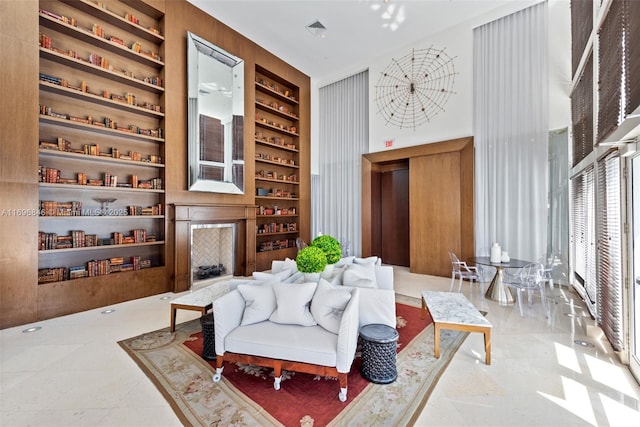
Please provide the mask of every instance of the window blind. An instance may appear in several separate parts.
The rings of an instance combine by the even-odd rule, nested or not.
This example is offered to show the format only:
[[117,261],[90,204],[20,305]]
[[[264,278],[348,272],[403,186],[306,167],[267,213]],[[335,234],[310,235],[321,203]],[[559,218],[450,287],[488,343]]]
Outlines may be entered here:
[[572,165],[575,166],[589,154],[593,149],[593,58],[591,55],[586,64],[582,74],[571,95],[572,121],[573,140]]
[[629,92],[628,96],[628,100],[625,111],[625,115],[632,113],[640,106],[640,9],[640,1],[626,1],[623,17],[625,25],[625,39],[628,43],[628,47],[625,51],[626,55],[625,62],[625,75]]
[[612,152],[598,161],[598,189],[597,189],[599,221],[597,233],[598,237],[597,300],[597,320],[614,349],[621,350],[623,346],[622,312],[622,278],[621,255],[621,228],[620,173],[620,158],[617,152]]
[[597,142],[602,142],[620,125],[623,108],[620,104],[624,101],[623,86],[623,57],[624,53],[623,7],[623,1],[613,1],[598,34],[599,38],[598,95]]
[[572,48],[572,76],[575,75],[582,55],[588,41],[593,25],[593,0],[571,0],[570,4],[571,14]]
[[591,165],[579,175],[573,178],[571,182],[572,198],[572,241],[574,256],[574,274],[576,280],[584,290],[589,308],[593,311],[597,296],[596,285],[595,244],[595,220],[594,169]]

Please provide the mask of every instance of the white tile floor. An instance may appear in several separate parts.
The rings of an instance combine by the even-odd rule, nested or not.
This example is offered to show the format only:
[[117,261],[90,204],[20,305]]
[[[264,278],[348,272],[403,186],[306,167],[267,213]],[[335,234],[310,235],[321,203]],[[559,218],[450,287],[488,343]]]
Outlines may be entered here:
[[[488,311],[487,317],[493,324],[491,366],[485,365],[482,334],[470,334],[441,378],[417,422],[421,426],[640,426],[640,387],[604,339],[594,336],[591,326],[595,322],[584,311],[577,295],[570,288],[556,289],[551,296],[551,317],[546,320],[538,298],[521,318],[516,305],[506,307],[482,298],[479,289],[464,282],[462,291],[479,309]],[[108,307],[116,310],[110,314],[101,314],[101,309],[0,331],[0,426],[180,426],[180,422],[164,399],[133,361],[115,344],[119,340],[169,325],[169,302],[159,295]],[[413,274],[402,268],[394,268],[397,293],[418,297],[423,289],[449,291],[450,279]],[[198,313],[178,310],[178,323],[198,317]],[[41,330],[28,334],[20,332],[30,326],[42,326]],[[578,339],[593,343],[593,349],[573,343]],[[164,294],[172,299],[179,294]]]

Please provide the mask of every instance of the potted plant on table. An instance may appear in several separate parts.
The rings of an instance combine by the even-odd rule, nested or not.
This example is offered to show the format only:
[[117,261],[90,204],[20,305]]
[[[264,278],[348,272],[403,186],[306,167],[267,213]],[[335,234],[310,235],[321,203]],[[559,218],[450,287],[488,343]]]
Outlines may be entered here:
[[327,264],[327,259],[325,253],[318,247],[310,245],[300,250],[297,255],[296,260],[297,269],[305,275],[305,281],[318,281],[320,277],[320,273],[323,272]]
[[335,238],[329,235],[319,235],[311,242],[311,246],[320,248],[326,256],[327,264],[321,275],[325,278],[331,276],[335,265],[341,258],[342,252],[339,241]]

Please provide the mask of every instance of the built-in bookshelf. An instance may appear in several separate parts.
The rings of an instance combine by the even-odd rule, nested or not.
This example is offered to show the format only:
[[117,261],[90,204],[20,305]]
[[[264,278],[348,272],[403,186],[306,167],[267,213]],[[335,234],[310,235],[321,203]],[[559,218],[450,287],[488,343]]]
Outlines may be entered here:
[[[112,276],[119,282],[128,280],[125,274],[135,274],[135,282],[144,281],[142,270],[154,271],[165,264],[164,127],[164,37],[162,31],[162,14],[144,3],[136,1],[42,0],[39,5],[39,46],[40,60],[39,87],[40,109],[38,150],[39,154],[39,207],[36,213],[39,217],[38,256],[39,284],[46,286],[59,282],[96,280],[96,276]],[[126,300],[141,293],[133,289],[130,295],[119,295],[113,299]],[[101,287],[110,285],[103,277],[94,282]],[[151,272],[149,278],[157,276],[157,272]]]
[[297,252],[296,239],[300,237],[299,215],[300,211],[300,133],[299,88],[281,77],[260,66],[255,66],[255,180],[256,194],[255,198],[256,210],[256,270],[270,269],[272,259],[295,258]]

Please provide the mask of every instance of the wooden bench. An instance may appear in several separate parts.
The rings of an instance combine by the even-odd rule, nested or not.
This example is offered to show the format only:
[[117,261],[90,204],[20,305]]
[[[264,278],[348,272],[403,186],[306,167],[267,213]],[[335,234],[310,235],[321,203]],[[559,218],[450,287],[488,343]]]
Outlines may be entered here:
[[439,359],[440,349],[440,329],[456,330],[470,332],[480,332],[484,334],[485,350],[485,361],[488,366],[491,362],[491,330],[492,326],[489,322],[464,295],[460,293],[428,291],[422,291],[422,318],[424,319],[426,314],[426,310],[428,310],[434,322],[434,356]]

